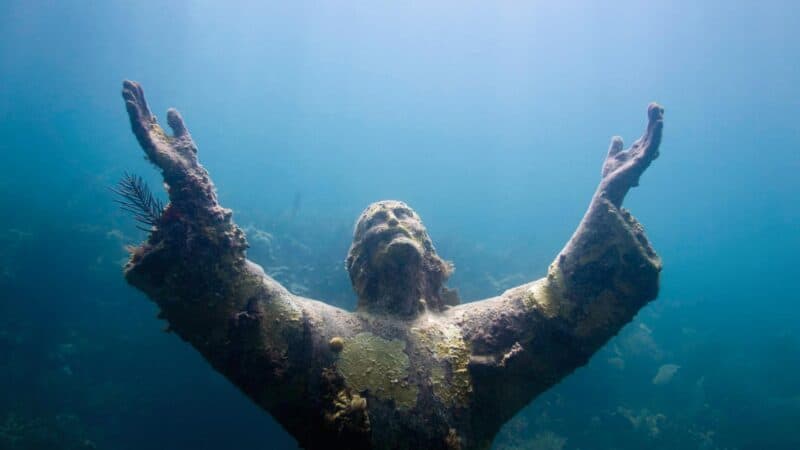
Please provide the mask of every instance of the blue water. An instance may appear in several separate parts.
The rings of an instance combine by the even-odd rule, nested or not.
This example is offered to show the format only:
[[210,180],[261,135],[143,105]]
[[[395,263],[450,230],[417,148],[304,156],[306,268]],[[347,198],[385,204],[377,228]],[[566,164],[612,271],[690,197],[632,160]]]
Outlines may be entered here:
[[[224,202],[241,226],[271,234],[273,240],[253,240],[250,256],[293,290],[348,308],[354,304],[343,262],[357,215],[369,202],[389,198],[405,200],[421,214],[441,255],[457,266],[451,282],[466,300],[480,299],[540,276],[574,230],[592,194],[610,137],[619,133],[629,145],[643,130],[647,103],[656,99],[667,108],[662,152],[625,203],[640,220],[664,262],[661,295],[583,368],[534,402],[506,427],[495,443],[496,449],[800,449],[800,317],[797,256],[800,251],[800,61],[800,9],[795,1],[435,2],[172,2],[4,1],[0,10],[0,449],[292,449],[294,441],[177,337],[163,332],[154,305],[122,280],[123,247],[145,237],[115,205],[109,189],[128,170],[142,175],[156,188],[160,181],[132,137],[119,91],[124,78],[140,81],[157,116],[173,105],[181,110]],[[680,366],[670,377],[656,377],[668,365]]]

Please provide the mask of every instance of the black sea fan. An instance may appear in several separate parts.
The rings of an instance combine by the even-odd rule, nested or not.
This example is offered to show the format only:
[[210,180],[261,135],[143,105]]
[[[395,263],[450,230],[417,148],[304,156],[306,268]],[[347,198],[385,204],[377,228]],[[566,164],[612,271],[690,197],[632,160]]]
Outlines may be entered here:
[[125,211],[133,214],[134,218],[138,223],[137,228],[144,231],[149,231],[158,224],[164,210],[164,205],[162,201],[155,197],[144,180],[140,176],[132,174],[126,172],[115,188],[114,186],[110,189],[119,197],[114,201]]

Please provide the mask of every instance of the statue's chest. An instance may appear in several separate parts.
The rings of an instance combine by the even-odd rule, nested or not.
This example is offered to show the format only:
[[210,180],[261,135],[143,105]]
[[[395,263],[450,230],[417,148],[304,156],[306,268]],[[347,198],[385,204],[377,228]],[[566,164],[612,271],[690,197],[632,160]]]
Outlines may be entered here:
[[376,327],[369,331],[364,331],[344,340],[344,344],[335,364],[347,387],[371,400],[393,403],[397,409],[406,410],[417,408],[420,401],[425,408],[456,409],[467,405],[472,389],[472,383],[468,369],[470,352],[458,329],[452,325],[433,322],[385,333],[385,328]]
[[334,399],[335,408],[328,414],[339,428],[339,422],[351,424],[358,423],[372,442],[417,442],[409,447],[400,446],[396,448],[449,448],[445,442],[460,438],[460,432],[469,421],[469,405],[472,393],[472,381],[468,368],[470,351],[456,326],[437,322],[414,323],[406,327],[371,321],[359,333],[343,338],[333,368],[342,386]]

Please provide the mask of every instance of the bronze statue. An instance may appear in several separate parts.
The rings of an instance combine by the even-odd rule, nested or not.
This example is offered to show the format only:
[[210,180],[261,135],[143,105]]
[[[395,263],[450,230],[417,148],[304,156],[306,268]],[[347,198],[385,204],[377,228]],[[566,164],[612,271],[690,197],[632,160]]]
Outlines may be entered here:
[[518,286],[490,299],[463,304],[444,285],[452,269],[437,254],[419,216],[402,201],[380,201],[369,206],[359,217],[346,263],[359,303],[354,313],[291,293],[245,257],[245,234],[232,222],[232,212],[219,205],[213,184],[197,157],[197,148],[179,113],[171,108],[166,116],[173,135],[162,130],[147,105],[140,85],[125,80],[123,94],[133,130],[148,159],[162,171],[170,202],[155,222],[147,241],[134,249],[124,271],[127,281],[156,301],[169,328],[200,351],[209,362],[277,420],[307,449],[487,449],[501,426],[530,401],[583,364],[657,295],[661,265],[640,224],[621,205],[626,194],[658,154],[663,124],[663,107],[650,104],[645,134],[625,151],[620,137],[613,138],[602,168],[600,184],[579,227],[542,279]]

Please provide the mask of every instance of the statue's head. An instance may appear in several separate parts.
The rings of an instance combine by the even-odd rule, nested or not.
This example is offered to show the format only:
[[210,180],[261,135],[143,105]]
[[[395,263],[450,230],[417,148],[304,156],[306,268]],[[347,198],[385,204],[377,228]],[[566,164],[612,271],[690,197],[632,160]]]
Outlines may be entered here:
[[437,255],[430,238],[418,214],[403,202],[390,200],[372,203],[360,216],[356,224],[353,239],[346,262],[346,266],[358,298],[358,308],[366,311],[388,313],[411,317],[426,307],[435,311],[441,311],[447,303],[453,303],[452,293],[443,287],[453,268]]

